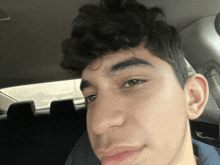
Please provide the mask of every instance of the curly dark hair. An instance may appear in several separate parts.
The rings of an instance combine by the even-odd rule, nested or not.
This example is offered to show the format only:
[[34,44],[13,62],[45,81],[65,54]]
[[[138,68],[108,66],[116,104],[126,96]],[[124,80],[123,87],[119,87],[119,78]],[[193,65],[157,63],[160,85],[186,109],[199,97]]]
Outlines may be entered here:
[[141,43],[145,43],[145,47],[154,55],[167,62],[171,65],[178,80],[183,88],[188,77],[187,69],[183,51],[182,50],[180,38],[178,33],[174,27],[169,25],[163,21],[164,14],[161,9],[155,7],[148,9],[143,5],[138,3],[134,0],[100,0],[100,5],[84,5],[79,8],[79,15],[73,20],[73,29],[71,35],[71,37],[63,41],[62,46],[62,50],[63,56],[60,65],[64,70],[71,71],[75,77],[81,77],[82,73],[86,66],[92,63],[97,58],[107,54],[109,52],[116,52],[120,49],[128,50],[127,49],[139,46]]

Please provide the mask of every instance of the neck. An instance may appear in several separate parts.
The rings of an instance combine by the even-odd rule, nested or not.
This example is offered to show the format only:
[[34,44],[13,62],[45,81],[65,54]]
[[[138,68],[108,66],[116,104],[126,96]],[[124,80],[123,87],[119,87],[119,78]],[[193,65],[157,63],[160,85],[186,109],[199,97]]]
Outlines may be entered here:
[[178,154],[174,159],[176,159],[170,164],[173,165],[197,165],[197,162],[193,152],[193,149],[191,135],[190,130],[189,121],[187,121],[187,127],[185,139],[184,139],[182,147]]

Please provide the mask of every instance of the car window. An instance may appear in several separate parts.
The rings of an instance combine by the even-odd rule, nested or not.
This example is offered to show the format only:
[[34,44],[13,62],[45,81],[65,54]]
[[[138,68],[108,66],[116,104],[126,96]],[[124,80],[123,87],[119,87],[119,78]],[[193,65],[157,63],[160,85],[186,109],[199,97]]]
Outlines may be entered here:
[[50,107],[50,103],[55,100],[58,100],[73,99],[75,104],[85,103],[84,102],[84,98],[81,92],[79,87],[80,85],[81,79],[77,79],[73,80],[69,80],[61,81],[51,82],[36,84],[26,85],[13,87],[1,89],[0,91],[5,94],[18,101],[24,101],[33,100],[37,109],[46,109]]

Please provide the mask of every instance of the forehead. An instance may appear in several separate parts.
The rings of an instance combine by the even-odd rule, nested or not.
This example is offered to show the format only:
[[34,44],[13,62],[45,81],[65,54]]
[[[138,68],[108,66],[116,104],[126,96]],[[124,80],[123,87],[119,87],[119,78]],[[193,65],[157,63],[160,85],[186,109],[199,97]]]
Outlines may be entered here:
[[158,70],[165,69],[163,68],[168,68],[172,70],[170,65],[165,61],[161,60],[160,58],[153,55],[150,52],[147,48],[144,48],[141,44],[139,47],[133,48],[126,50],[119,50],[119,51],[114,53],[110,53],[99,58],[95,60],[83,70],[82,79],[88,79],[93,73],[98,74],[106,75],[107,72],[115,65],[120,62],[122,62],[133,58],[142,60],[148,62],[154,66]]

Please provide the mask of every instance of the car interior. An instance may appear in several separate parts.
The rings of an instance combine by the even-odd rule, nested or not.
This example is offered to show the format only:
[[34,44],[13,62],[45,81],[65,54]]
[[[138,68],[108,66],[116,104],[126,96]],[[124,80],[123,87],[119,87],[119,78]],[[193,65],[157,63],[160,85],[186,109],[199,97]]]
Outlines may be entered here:
[[[52,0],[43,1],[37,0],[12,0],[8,1],[1,1],[0,6],[0,121],[0,165],[58,165],[65,164],[72,149],[75,153],[76,161],[82,164],[90,164],[92,159],[97,160],[90,146],[86,129],[86,108],[83,97],[79,89],[80,77],[73,77],[60,68],[59,63],[62,57],[61,48],[61,42],[70,36],[71,28],[71,23],[77,15],[79,7],[84,4],[97,4],[100,0],[64,0],[66,1]],[[203,113],[198,119],[190,121],[192,138],[203,142],[220,149],[220,74],[220,4],[218,0],[166,0],[136,0],[149,8],[155,6],[160,7],[165,13],[167,22],[175,27],[180,34],[187,64],[189,76],[198,73],[205,76],[208,81],[210,93],[208,102]],[[83,154],[88,156],[82,158]]]

